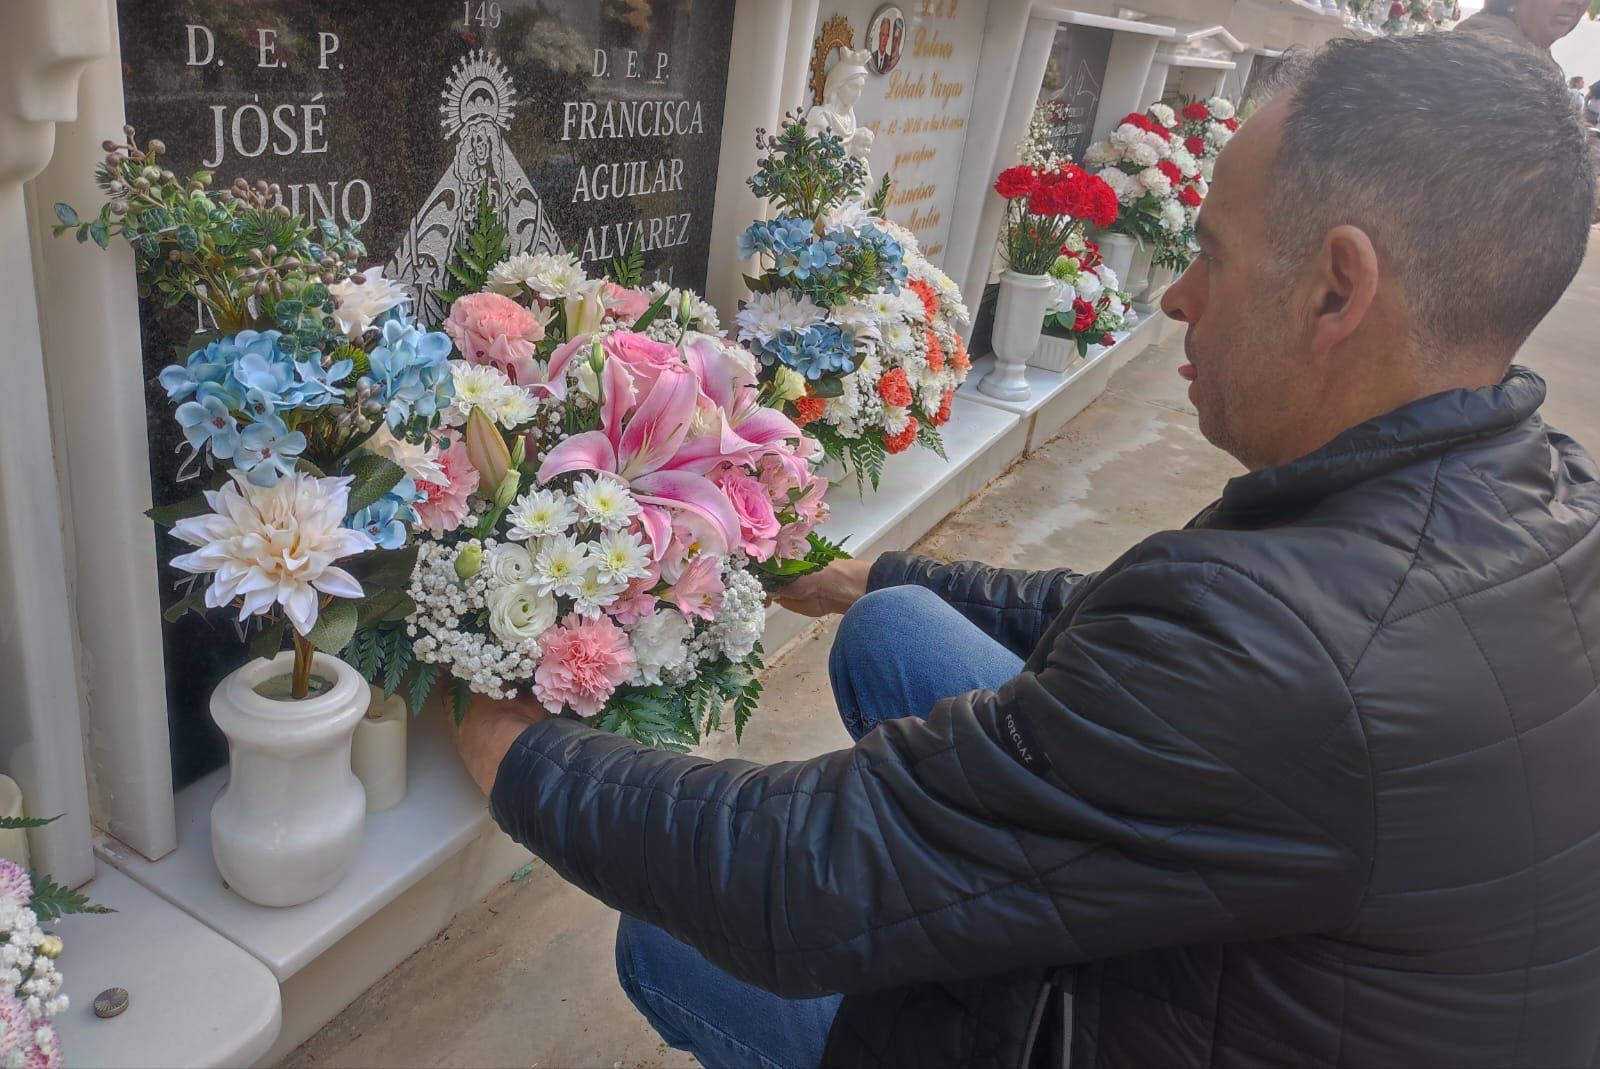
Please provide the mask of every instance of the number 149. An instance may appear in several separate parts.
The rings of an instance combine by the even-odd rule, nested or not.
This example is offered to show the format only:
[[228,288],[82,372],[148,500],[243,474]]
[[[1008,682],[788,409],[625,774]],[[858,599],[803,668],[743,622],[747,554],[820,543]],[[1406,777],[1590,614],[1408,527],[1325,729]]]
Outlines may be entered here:
[[469,27],[475,25],[496,28],[500,26],[502,14],[500,4],[483,0],[479,0],[475,3],[471,0],[464,0],[464,24]]

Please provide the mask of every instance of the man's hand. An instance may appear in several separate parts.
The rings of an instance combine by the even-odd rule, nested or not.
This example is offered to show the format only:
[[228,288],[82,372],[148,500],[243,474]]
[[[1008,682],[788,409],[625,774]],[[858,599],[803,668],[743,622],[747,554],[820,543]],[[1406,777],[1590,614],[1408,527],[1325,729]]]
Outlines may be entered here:
[[774,600],[784,608],[801,615],[815,617],[845,612],[866,593],[872,563],[859,560],[835,560],[820,571],[802,577],[775,593]]
[[537,703],[526,699],[498,701],[474,694],[471,700],[468,711],[456,734],[457,748],[469,773],[486,796],[491,792],[500,766],[509,749],[526,728],[548,718],[548,712]]

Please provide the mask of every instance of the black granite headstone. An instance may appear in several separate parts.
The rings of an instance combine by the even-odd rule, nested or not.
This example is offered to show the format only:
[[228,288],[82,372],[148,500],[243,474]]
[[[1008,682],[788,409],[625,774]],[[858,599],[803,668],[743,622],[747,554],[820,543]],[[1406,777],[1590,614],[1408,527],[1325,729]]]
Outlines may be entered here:
[[[205,167],[226,187],[238,176],[277,182],[289,207],[310,217],[359,224],[371,263],[384,264],[386,275],[413,282],[427,322],[441,320],[444,309],[432,294],[484,188],[511,229],[514,251],[572,249],[595,275],[640,239],[648,274],[700,290],[705,284],[732,28],[733,0],[166,0],[118,0],[127,116],[142,138],[159,137],[168,146],[167,165],[180,174]],[[226,750],[204,707],[212,686],[246,656],[231,628],[188,617],[164,630],[175,782],[180,787],[222,763]],[[148,305],[142,315],[154,499],[163,505],[193,493],[178,477],[180,435],[156,376],[196,327],[195,309],[163,314]],[[163,579],[169,591],[183,577],[169,568],[173,539],[159,534]]]
[[1058,29],[1039,96],[1039,103],[1049,108],[1051,149],[1057,154],[1076,163],[1089,146],[1107,68],[1113,35],[1109,30],[1073,25],[1062,25]]

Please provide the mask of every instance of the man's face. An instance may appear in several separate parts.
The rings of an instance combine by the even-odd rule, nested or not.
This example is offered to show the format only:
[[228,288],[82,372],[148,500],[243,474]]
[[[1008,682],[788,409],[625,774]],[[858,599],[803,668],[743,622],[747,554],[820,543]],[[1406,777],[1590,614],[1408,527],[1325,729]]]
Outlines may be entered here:
[[1265,223],[1268,183],[1288,103],[1280,101],[1265,108],[1244,125],[1217,161],[1210,190],[1198,219],[1199,257],[1168,290],[1161,304],[1166,314],[1187,324],[1184,346],[1189,362],[1179,372],[1190,381],[1189,398],[1198,411],[1201,432],[1208,440],[1253,469],[1286,461],[1279,444],[1292,439],[1305,405],[1316,402],[1302,372],[1306,339],[1295,314],[1294,279],[1278,269]]
[[1513,11],[1513,18],[1530,40],[1546,49],[1573,30],[1588,7],[1587,0],[1519,0]]

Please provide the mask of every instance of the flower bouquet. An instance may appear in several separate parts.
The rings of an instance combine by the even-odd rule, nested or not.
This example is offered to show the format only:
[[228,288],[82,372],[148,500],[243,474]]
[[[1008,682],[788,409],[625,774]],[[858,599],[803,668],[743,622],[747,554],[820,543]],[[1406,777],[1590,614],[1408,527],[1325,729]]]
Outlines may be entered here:
[[938,427],[948,420],[955,391],[971,366],[959,330],[969,319],[956,284],[924,257],[909,231],[880,217],[889,187],[886,177],[870,206],[857,199],[864,169],[836,136],[808,134],[801,119],[791,116],[777,135],[757,135],[764,156],[749,185],[775,208],[775,218],[754,222],[739,236],[740,257],[757,260],[759,273],[745,278],[753,295],[737,315],[738,338],[759,359],[762,396],[792,416],[832,459],[856,474],[859,486],[877,485],[886,457],[920,443],[943,454]]
[[1106,140],[1094,143],[1085,153],[1084,162],[1111,186],[1121,207],[1117,221],[1107,231],[1132,238],[1157,256],[1174,249],[1188,250],[1191,239],[1193,222],[1207,189],[1200,159],[1180,136],[1178,115],[1169,105],[1157,103],[1146,112],[1127,115]]
[[1048,272],[1056,282],[1056,289],[1046,313],[1044,330],[1047,335],[1068,339],[1075,344],[1080,357],[1086,356],[1092,345],[1112,346],[1115,342],[1114,333],[1127,329],[1132,312],[1129,298],[1118,290],[1119,281],[1111,268],[1104,263],[1095,244],[1077,237],[1064,246]]
[[1080,232],[1085,221],[1101,229],[1112,226],[1118,218],[1118,199],[1109,183],[1071,163],[1059,162],[1050,168],[1039,168],[1021,165],[1002,171],[995,184],[996,191],[1006,200],[1006,217],[1002,231],[1002,256],[1011,271],[1024,275],[1047,275],[1070,235]]
[[[58,1069],[63,1063],[59,1039],[51,1019],[68,1010],[68,997],[62,993],[63,978],[55,963],[64,950],[62,940],[43,927],[69,913],[113,913],[105,907],[92,904],[79,893],[56,884],[45,874],[31,874],[13,861],[0,859],[0,1064],[35,1069]],[[54,819],[0,817],[0,829],[41,827]]]
[[709,308],[688,292],[640,289],[626,268],[611,282],[588,280],[570,256],[510,258],[487,273],[486,291],[457,299],[444,326],[464,358],[450,361],[456,395],[444,415],[447,445],[440,459],[447,478],[420,511],[426,528],[408,594],[417,610],[406,630],[415,662],[446,671],[458,715],[473,692],[501,699],[527,693],[553,713],[571,713],[647,744],[681,749],[715,726],[729,701],[740,733],[757,699],[766,590],[843,554],[813,533],[826,516],[825,482],[809,470],[815,448],[786,414],[764,402],[753,357],[718,334]]

